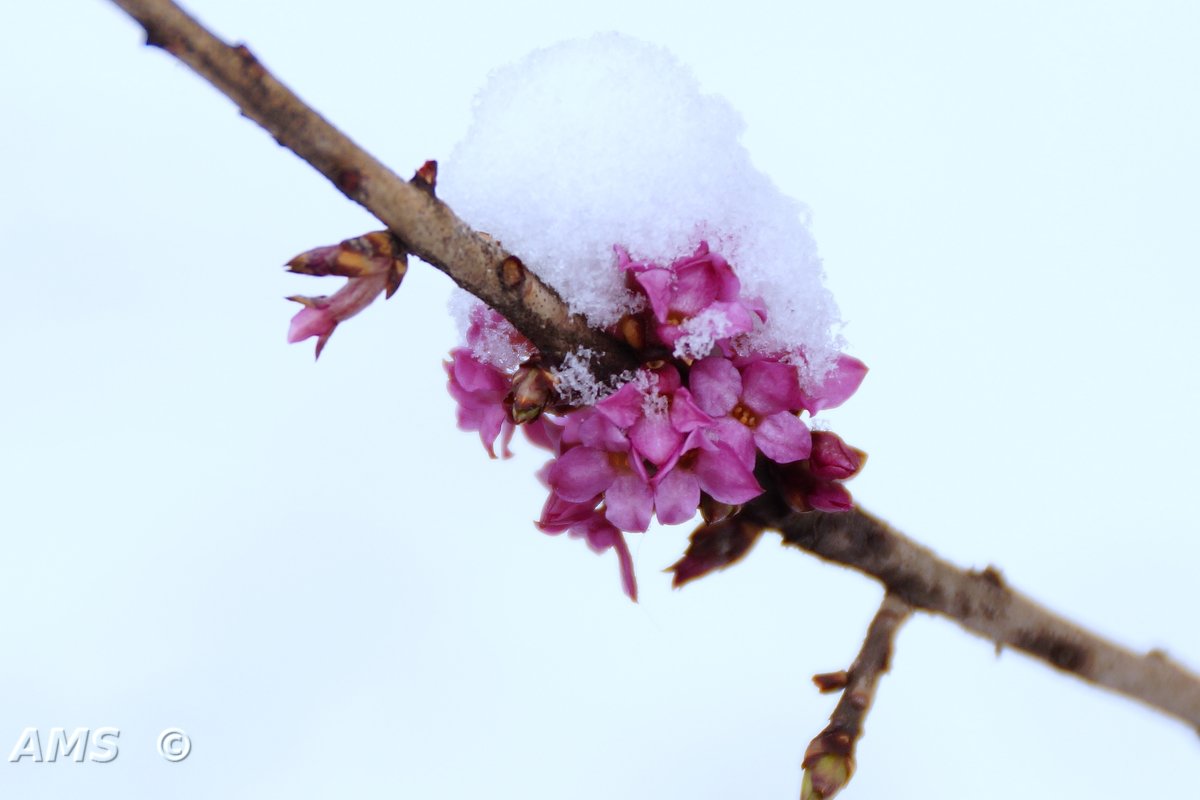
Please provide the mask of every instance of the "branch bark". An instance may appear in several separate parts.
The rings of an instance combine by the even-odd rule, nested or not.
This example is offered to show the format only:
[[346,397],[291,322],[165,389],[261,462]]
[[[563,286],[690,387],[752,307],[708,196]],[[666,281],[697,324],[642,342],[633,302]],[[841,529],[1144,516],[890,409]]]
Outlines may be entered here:
[[1200,734],[1200,677],[1156,650],[1145,654],[1137,654],[1048,610],[1008,585],[995,567],[970,572],[951,564],[879,519],[860,509],[835,514],[791,512],[772,492],[753,501],[746,511],[763,525],[780,531],[785,545],[796,547],[835,563],[850,567],[880,581],[888,591],[913,607],[947,616],[964,628],[1000,646],[1017,649],[1076,677],[1135,699],[1192,725]]
[[[593,350],[592,371],[601,381],[638,365],[630,352],[617,340],[587,326],[582,318],[571,315],[561,298],[490,237],[472,230],[429,191],[402,179],[346,137],[267,72],[244,45],[230,46],[219,40],[169,0],[111,0],[145,28],[148,43],[170,52],[232,99],[247,116],[333,182],[337,189],[380,219],[416,256],[447,273],[454,281],[508,318],[553,364],[581,346]],[[992,567],[980,572],[961,570],[862,510],[836,514],[791,512],[772,488],[745,508],[746,517],[781,532],[785,543],[878,579],[892,595],[910,606],[944,615],[1000,646],[1010,646],[1080,678],[1128,696],[1200,728],[1200,677],[1157,652],[1138,655],[1054,614],[1007,585]]]
[[830,718],[830,724],[808,745],[803,762],[805,773],[800,800],[829,800],[848,783],[855,767],[854,752],[858,740],[862,737],[865,719],[873,702],[879,680],[890,668],[896,634],[911,614],[912,606],[889,591],[885,596],[869,627],[858,655],[847,672],[814,676],[814,681],[824,692],[843,688],[843,693]]
[[246,46],[226,44],[169,0],[112,0],[144,28],[148,45],[158,47],[173,55],[231,99],[244,114],[331,181],[340,192],[378,217],[416,256],[446,273],[460,286],[500,312],[536,345],[548,364],[558,365],[566,355],[582,347],[592,351],[591,368],[598,377],[617,374],[638,367],[632,353],[620,342],[588,326],[581,316],[571,314],[560,296],[492,238],[471,229],[427,189],[405,181],[343,134],[268,72]]

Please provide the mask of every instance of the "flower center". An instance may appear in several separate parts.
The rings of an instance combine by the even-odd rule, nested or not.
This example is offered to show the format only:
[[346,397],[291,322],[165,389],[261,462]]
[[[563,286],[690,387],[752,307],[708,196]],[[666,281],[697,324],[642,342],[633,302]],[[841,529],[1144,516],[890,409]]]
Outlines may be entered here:
[[666,322],[668,325],[678,327],[687,319],[687,315],[682,312],[670,310],[667,315]]
[[737,403],[730,413],[732,417],[748,427],[753,428],[757,427],[760,421],[759,417],[753,410],[741,403]]
[[607,455],[610,465],[615,469],[619,471],[627,470],[629,467],[628,454],[624,452],[608,452]]

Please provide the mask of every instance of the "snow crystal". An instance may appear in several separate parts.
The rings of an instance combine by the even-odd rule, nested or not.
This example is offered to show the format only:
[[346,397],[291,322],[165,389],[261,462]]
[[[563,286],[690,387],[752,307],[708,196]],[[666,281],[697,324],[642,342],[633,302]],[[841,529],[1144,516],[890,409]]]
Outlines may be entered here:
[[710,308],[684,321],[680,327],[684,334],[675,343],[673,354],[678,358],[695,360],[707,356],[711,351],[717,341],[730,335],[731,323],[723,310]]
[[[467,223],[499,239],[595,326],[611,325],[635,303],[615,265],[614,245],[624,246],[633,258],[665,264],[692,253],[703,238],[730,262],[742,282],[744,295],[765,299],[768,323],[752,335],[751,346],[760,351],[803,353],[813,375],[824,372],[841,343],[835,335],[837,308],[823,282],[822,265],[806,223],[806,208],[784,195],[754,166],[740,140],[742,119],[724,99],[703,93],[694,75],[664,49],[615,33],[560,44],[532,53],[519,63],[495,70],[474,104],[474,120],[468,134],[442,166],[438,192]],[[697,321],[696,338],[683,347],[698,347],[710,333]]]
[[611,392],[612,388],[598,382],[590,370],[590,363],[595,353],[587,348],[580,348],[567,354],[559,367],[551,369],[558,395],[567,403],[579,406],[592,406],[600,399]]
[[510,323],[498,314],[489,311],[483,303],[465,291],[455,288],[450,299],[450,311],[458,326],[460,339],[466,342],[474,359],[505,372],[511,372],[532,355],[534,350],[516,331]]

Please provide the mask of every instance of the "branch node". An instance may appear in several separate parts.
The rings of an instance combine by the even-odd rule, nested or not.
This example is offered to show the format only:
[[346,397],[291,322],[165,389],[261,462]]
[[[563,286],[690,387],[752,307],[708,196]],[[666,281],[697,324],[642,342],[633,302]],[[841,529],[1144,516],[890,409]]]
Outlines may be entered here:
[[501,284],[505,290],[513,291],[519,288],[524,281],[526,276],[526,269],[521,261],[518,257],[510,255],[502,261],[499,267],[499,275]]
[[836,671],[836,672],[816,674],[811,678],[820,693],[825,694],[830,693],[844,689],[847,685],[849,681],[849,673],[845,670]]
[[427,160],[415,173],[413,177],[410,181],[411,184],[427,192],[431,197],[435,195],[438,166],[436,160]]

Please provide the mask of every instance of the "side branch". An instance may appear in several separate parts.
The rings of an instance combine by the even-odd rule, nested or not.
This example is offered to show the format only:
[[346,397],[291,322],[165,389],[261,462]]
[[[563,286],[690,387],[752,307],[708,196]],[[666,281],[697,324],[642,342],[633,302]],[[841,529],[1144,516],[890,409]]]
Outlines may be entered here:
[[967,630],[994,642],[997,647],[1011,646],[1082,679],[1137,700],[1176,717],[1200,731],[1200,677],[1156,650],[1139,655],[1075,624],[1049,610],[1006,584],[999,572],[990,566],[982,571],[966,571],[946,561],[877,518],[859,509],[841,513],[793,513],[774,497],[766,495],[752,502],[745,510],[765,526],[781,531],[785,544],[870,575],[910,606],[947,616]]
[[913,608],[890,591],[885,596],[869,628],[859,653],[848,672],[814,676],[814,681],[824,691],[832,691],[844,686],[843,694],[830,718],[830,724],[808,745],[803,762],[805,773],[800,800],[828,800],[847,784],[855,769],[854,749],[863,732],[864,720],[873,702],[879,680],[890,668],[896,634],[911,614]]
[[579,315],[571,315],[561,298],[494,240],[471,229],[428,189],[406,182],[338,130],[269,73],[244,45],[231,46],[221,41],[169,0],[112,0],[144,28],[148,43],[172,54],[230,98],[245,115],[329,179],[342,193],[374,214],[417,256],[446,273],[458,284],[501,313],[537,346],[549,363],[558,364],[566,354],[584,346],[595,354],[590,366],[600,378],[637,367],[632,355],[616,340],[588,326]]

